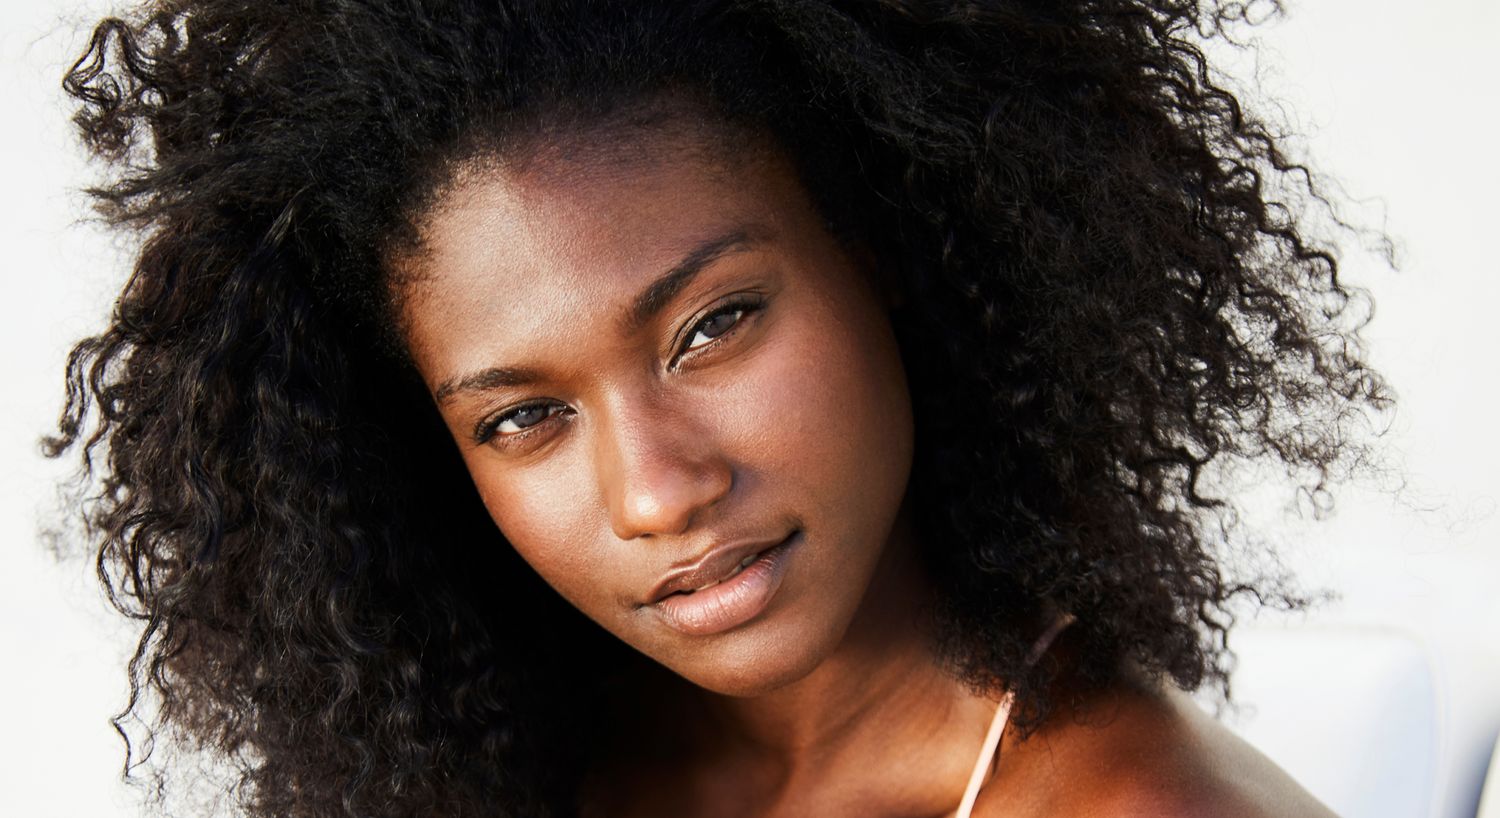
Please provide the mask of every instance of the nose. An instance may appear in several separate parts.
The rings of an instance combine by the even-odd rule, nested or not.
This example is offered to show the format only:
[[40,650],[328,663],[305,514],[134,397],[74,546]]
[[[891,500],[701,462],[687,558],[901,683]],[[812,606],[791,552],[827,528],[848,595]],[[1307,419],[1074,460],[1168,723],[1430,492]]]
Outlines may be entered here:
[[667,408],[662,399],[648,397],[617,401],[598,428],[597,446],[599,473],[613,531],[621,539],[680,534],[690,529],[703,513],[728,494],[733,482],[733,468],[715,445],[710,431],[689,412]]

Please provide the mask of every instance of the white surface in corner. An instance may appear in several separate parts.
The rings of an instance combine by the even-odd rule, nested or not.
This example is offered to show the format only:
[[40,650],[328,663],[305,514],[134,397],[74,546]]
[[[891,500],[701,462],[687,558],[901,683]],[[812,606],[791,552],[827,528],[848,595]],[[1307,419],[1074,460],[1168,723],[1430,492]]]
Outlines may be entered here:
[[1388,624],[1350,624],[1324,620],[1290,626],[1249,623],[1232,637],[1239,660],[1232,687],[1237,708],[1224,714],[1223,721],[1294,775],[1296,779],[1344,818],[1474,818],[1500,726],[1500,661],[1464,641]]

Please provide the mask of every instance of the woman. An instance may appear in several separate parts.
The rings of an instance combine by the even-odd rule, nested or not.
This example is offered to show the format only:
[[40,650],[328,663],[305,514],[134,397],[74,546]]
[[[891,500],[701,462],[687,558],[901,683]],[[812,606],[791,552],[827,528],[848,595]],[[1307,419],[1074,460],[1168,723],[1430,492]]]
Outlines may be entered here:
[[103,485],[89,512],[106,587],[145,626],[133,670],[132,710],[155,708],[156,728],[235,764],[238,807],[252,816],[705,815],[1329,815],[1311,796],[1187,701],[1183,691],[1227,684],[1227,641],[1237,597],[1296,607],[1274,578],[1241,580],[1219,564],[1216,533],[1233,521],[1225,468],[1252,458],[1281,462],[1313,492],[1358,453],[1343,422],[1386,401],[1382,381],[1363,364],[1335,259],[1286,202],[1306,177],[1261,125],[1209,79],[1198,43],[1235,21],[1235,7],[1173,3],[668,2],[212,2],[163,2],[101,26],[66,81],[86,143],[113,168],[97,195],[108,217],[145,238],[110,328],[76,347],[56,454],[77,446]]

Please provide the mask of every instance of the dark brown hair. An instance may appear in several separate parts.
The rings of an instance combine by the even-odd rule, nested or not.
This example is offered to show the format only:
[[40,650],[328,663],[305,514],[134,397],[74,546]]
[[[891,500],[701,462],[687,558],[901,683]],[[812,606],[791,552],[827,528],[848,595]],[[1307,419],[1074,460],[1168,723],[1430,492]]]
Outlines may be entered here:
[[[906,304],[894,314],[918,422],[914,504],[942,601],[936,631],[956,671],[975,684],[1016,689],[1023,727],[1047,713],[1039,671],[1023,670],[1040,612],[1049,605],[1077,614],[1086,683],[1108,684],[1126,659],[1185,688],[1226,683],[1226,641],[1237,596],[1296,606],[1273,580],[1236,581],[1215,554],[1233,505],[1209,491],[1206,474],[1249,458],[1280,462],[1311,492],[1357,453],[1345,422],[1387,402],[1382,382],[1364,363],[1355,332],[1362,315],[1328,245],[1298,227],[1304,204],[1322,201],[1270,131],[1210,79],[1201,45],[1241,17],[1237,3],[1103,0],[978,2],[751,0],[432,0],[157,0],[128,19],[106,19],[66,80],[83,138],[110,170],[95,194],[106,216],[145,240],[108,329],[74,349],[55,454],[78,448],[100,491],[87,507],[101,575],[117,603],[144,626],[131,677],[133,711],[156,701],[157,725],[237,764],[236,803],[251,817],[567,815],[582,760],[567,753],[577,713],[562,703],[597,700],[632,655],[569,609],[504,545],[390,329],[381,249],[406,233],[430,188],[433,161],[560,111],[583,123],[666,92],[691,94],[724,134],[761,133],[791,157],[836,234],[868,248],[899,277]],[[151,742],[133,734],[132,764],[142,762]]]

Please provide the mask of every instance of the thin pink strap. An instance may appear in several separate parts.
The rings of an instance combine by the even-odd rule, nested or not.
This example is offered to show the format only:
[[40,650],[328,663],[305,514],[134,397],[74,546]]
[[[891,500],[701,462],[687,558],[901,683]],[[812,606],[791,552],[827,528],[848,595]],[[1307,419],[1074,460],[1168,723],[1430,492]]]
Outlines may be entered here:
[[1008,691],[1002,699],[990,724],[979,759],[972,772],[955,818],[970,818],[972,809],[977,799],[979,791],[986,780],[990,764],[998,747],[1012,705],[1013,697]]
[[[1007,692],[1001,699],[988,730],[979,758],[973,770],[955,818],[971,818],[971,813],[981,788],[989,776],[990,768],[1008,720],[1013,701],[1013,693]],[[1076,619],[1070,614],[1064,614],[1054,621],[1033,647],[1027,661],[1028,667],[1038,660],[1061,630]]]

